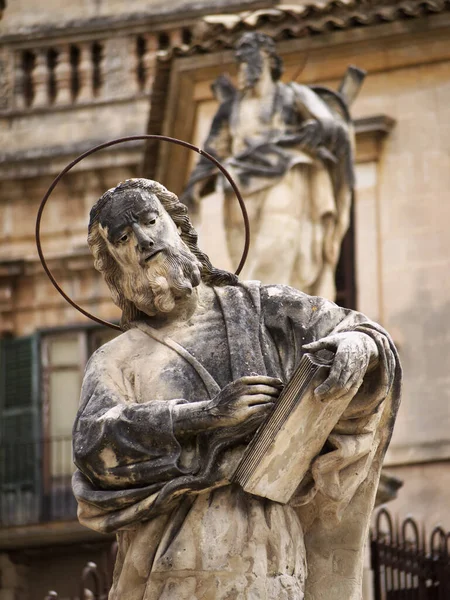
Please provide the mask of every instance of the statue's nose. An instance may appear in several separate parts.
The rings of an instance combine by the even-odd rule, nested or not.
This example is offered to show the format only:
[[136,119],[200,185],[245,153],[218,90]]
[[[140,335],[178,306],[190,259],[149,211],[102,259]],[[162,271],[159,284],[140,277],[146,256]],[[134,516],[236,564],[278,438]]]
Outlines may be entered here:
[[146,231],[144,231],[139,225],[135,224],[133,226],[133,230],[136,238],[138,250],[141,252],[148,250],[154,246],[154,241]]

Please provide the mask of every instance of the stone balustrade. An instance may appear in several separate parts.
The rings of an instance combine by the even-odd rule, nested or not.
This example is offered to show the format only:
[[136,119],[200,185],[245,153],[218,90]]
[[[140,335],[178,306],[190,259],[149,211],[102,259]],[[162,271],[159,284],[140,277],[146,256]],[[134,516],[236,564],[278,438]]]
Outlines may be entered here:
[[134,33],[116,32],[114,36],[95,39],[81,40],[70,41],[70,37],[47,45],[40,39],[38,47],[24,47],[22,42],[19,47],[9,46],[9,61],[12,67],[9,71],[9,97],[6,103],[0,110],[4,113],[51,109],[108,101],[147,94],[152,87],[155,63],[158,53],[182,46],[190,32],[185,27],[171,31]]

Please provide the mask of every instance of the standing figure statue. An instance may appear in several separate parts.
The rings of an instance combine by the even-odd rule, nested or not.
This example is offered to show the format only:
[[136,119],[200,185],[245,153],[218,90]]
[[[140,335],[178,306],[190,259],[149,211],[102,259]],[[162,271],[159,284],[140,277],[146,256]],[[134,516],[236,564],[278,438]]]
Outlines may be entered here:
[[[226,76],[219,77],[213,85],[213,91],[220,104],[203,148],[222,162],[236,178],[243,194],[250,220],[252,239],[247,267],[243,273],[245,278],[288,284],[307,293],[326,297],[333,301],[335,297],[335,272],[342,240],[348,228],[354,183],[353,146],[354,138],[348,106],[357,94],[364,74],[358,68],[350,67],[338,93],[323,87],[280,82],[282,63],[271,37],[260,33],[245,33],[237,43],[235,55],[239,65],[237,90]],[[232,190],[227,188],[224,200],[224,223],[229,254],[233,264],[237,264],[244,243],[241,217]],[[192,173],[181,199],[194,214],[198,211],[200,198],[211,191],[211,182],[216,176],[209,162],[202,157]]]
[[[79,410],[73,430],[76,470],[73,483],[81,523],[99,532],[116,532],[119,548],[109,600],[360,600],[364,548],[382,462],[390,438],[399,399],[401,373],[396,351],[386,331],[363,315],[285,286],[240,281],[235,275],[213,267],[205,254],[201,251],[185,205],[158,182],[133,178],[106,192],[91,210],[88,239],[96,268],[103,274],[116,304],[122,309],[122,334],[97,350],[89,361],[84,377]],[[285,383],[289,381],[304,353],[319,354],[325,349],[334,357],[327,376],[314,392],[315,401],[325,408],[346,403],[291,499],[286,504],[248,493],[232,478],[250,440],[272,410]],[[305,449],[300,446],[292,451],[303,457]]]

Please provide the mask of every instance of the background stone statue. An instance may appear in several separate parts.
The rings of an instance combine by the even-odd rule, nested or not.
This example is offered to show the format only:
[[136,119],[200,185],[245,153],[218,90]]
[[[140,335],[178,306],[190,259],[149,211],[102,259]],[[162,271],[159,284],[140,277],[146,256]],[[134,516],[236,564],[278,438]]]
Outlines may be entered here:
[[[335,270],[343,237],[348,228],[354,183],[353,150],[354,137],[347,102],[353,100],[363,77],[362,71],[352,68],[340,94],[319,86],[312,88],[293,82],[286,84],[279,81],[282,71],[282,62],[270,37],[260,33],[246,33],[237,41],[235,55],[239,65],[237,90],[226,76],[221,76],[212,87],[220,104],[204,146],[206,150],[221,160],[236,177],[245,200],[251,224],[252,241],[244,278],[289,284],[307,293],[335,299]],[[239,208],[231,190],[226,188],[224,209],[227,243],[232,263],[237,265],[243,245],[243,228]],[[193,172],[181,198],[192,212],[197,212],[201,196],[211,191],[211,177],[217,177],[208,160],[201,158]]]
[[[159,183],[143,179],[128,180],[105,193],[91,210],[88,241],[98,270],[103,274],[116,304],[122,309],[123,334],[101,347],[90,360],[85,373],[79,410],[73,432],[76,470],[73,481],[81,523],[100,532],[117,532],[118,554],[110,600],[214,600],[258,598],[268,600],[360,600],[363,549],[382,462],[390,437],[399,399],[400,371],[396,350],[386,332],[363,315],[284,286],[239,281],[235,275],[215,268],[200,249],[185,206]],[[314,353],[326,348],[335,354],[329,376],[315,391],[318,402],[331,403],[345,396],[350,402],[335,424],[326,443],[290,502],[285,505],[247,493],[230,479],[256,429],[263,422],[305,350]]]

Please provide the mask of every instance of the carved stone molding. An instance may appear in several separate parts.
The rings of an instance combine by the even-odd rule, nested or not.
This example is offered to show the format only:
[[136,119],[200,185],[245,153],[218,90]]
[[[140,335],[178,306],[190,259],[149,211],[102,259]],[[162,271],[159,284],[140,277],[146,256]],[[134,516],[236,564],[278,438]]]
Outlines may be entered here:
[[[16,334],[17,315],[23,310],[23,298],[24,290],[34,311],[45,309],[52,311],[66,306],[65,300],[60,295],[49,297],[48,293],[42,293],[43,285],[48,292],[53,290],[37,256],[26,260],[0,260],[0,337],[10,334]],[[61,254],[47,257],[47,263],[56,279],[61,282],[63,288],[67,287],[67,281],[73,279],[81,282],[96,276],[92,263],[92,257],[87,247],[65,254]],[[110,298],[99,290],[95,297],[86,297],[82,291],[77,294],[76,302],[102,302]],[[38,288],[42,291],[37,294]]]
[[[51,174],[56,176],[68,163],[84,152],[108,140],[104,139],[91,139],[82,143],[62,146],[54,146],[43,148],[32,148],[27,150],[10,153],[0,153],[0,179],[10,179],[37,176]],[[83,170],[130,165],[138,165],[142,159],[143,143],[139,141],[132,141],[122,145],[101,151],[87,158],[77,165],[76,170]]]
[[362,162],[378,161],[380,155],[383,139],[388,135],[395,125],[395,120],[387,115],[373,115],[375,116],[365,117],[360,119],[356,119],[354,123],[356,136],[356,162]]

